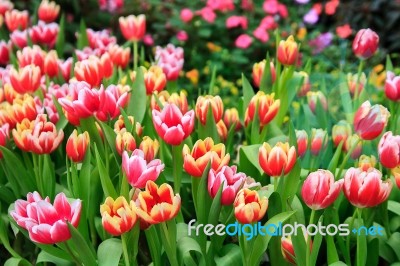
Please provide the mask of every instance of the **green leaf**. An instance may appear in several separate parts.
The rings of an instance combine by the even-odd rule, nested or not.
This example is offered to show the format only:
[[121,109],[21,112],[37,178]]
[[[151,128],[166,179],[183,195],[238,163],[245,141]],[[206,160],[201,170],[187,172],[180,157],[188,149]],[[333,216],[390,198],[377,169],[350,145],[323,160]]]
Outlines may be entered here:
[[220,215],[221,209],[221,202],[223,187],[222,183],[217,193],[212,202],[210,210],[208,217],[208,223],[216,225],[218,223],[218,219]]
[[221,256],[219,257],[215,257],[215,261],[217,266],[234,265],[238,265],[241,260],[241,256],[242,256],[241,252],[240,247],[234,244],[228,244],[224,246],[223,246],[221,250],[220,251]]
[[386,57],[386,65],[385,70],[388,71],[392,71],[393,73],[393,66],[389,53]]
[[65,14],[63,13],[60,20],[59,27],[59,31],[56,42],[55,46],[58,56],[61,57],[63,56],[65,39]]
[[4,266],[23,266],[28,265],[30,266],[33,265],[26,260],[21,258],[9,258],[4,264]]
[[115,199],[119,196],[118,195],[110,178],[109,174],[106,169],[100,156],[99,152],[97,148],[97,145],[95,145],[95,151],[97,166],[99,170],[99,174],[101,182],[102,187],[105,195],[107,197],[109,196]]
[[211,95],[215,94],[214,93],[214,88],[216,76],[216,67],[214,64],[211,77],[211,81],[210,81],[208,94]]
[[400,248],[399,250],[400,244],[400,233],[398,232],[394,232],[390,237],[387,242],[388,245],[392,248],[396,255],[398,260],[400,260]]
[[81,168],[79,175],[79,181],[80,185],[79,186],[81,199],[86,207],[87,217],[89,217],[89,211],[91,207],[92,209],[90,198],[91,178],[91,157],[90,146],[88,146]]
[[57,130],[64,129],[68,123],[68,121],[65,116],[61,106],[55,96],[53,95],[52,97],[54,105],[55,105],[57,112],[59,115],[59,119],[57,123],[56,124],[56,128]]
[[331,264],[327,264],[330,266],[347,266],[347,264],[345,264],[345,263],[341,261],[338,261]]
[[212,110],[211,104],[209,104],[208,109],[206,123],[206,125],[203,125],[198,119],[198,124],[197,131],[200,139],[204,139],[208,137],[210,137],[215,141],[213,142],[218,143],[220,140],[217,127],[214,118]]
[[120,157],[116,149],[115,141],[116,137],[116,134],[112,128],[104,122],[98,121],[103,132],[106,140],[113,153],[116,163],[118,164],[118,160]]
[[146,112],[146,106],[147,100],[146,91],[142,69],[138,68],[137,70],[135,82],[133,84],[132,90],[130,94],[130,98],[129,103],[126,109],[126,113],[129,115],[132,115],[137,122],[142,123],[144,117]]
[[183,236],[185,237],[181,237],[177,242],[177,245],[179,257],[181,259],[181,263],[183,261],[182,265],[192,265],[194,266],[199,265],[192,256],[192,254],[194,255],[195,254],[203,258],[202,251],[200,246],[198,242],[192,238],[187,236]]
[[268,55],[267,56],[265,60],[265,65],[264,69],[263,74],[260,81],[260,86],[259,90],[264,92],[267,93],[269,87],[272,91],[272,78],[270,64],[270,59]]
[[341,74],[339,80],[339,85],[341,100],[342,105],[346,119],[350,124],[353,124],[353,111],[352,104],[352,100],[349,92],[347,83],[344,74]]
[[243,169],[247,169],[249,165],[250,165],[254,166],[258,171],[259,176],[260,175],[264,172],[263,171],[260,165],[259,166],[258,153],[259,149],[261,145],[259,144],[254,144],[256,145],[243,146],[240,148],[239,155],[239,166],[240,170],[245,172],[249,175],[252,174]]
[[367,253],[367,265],[379,265],[379,252],[377,252],[379,249],[379,239],[377,238],[373,238],[367,245],[368,252]]
[[122,253],[122,243],[120,239],[115,238],[111,238],[102,242],[99,246],[97,252],[97,257],[99,262],[98,266],[118,266]]
[[69,266],[74,265],[73,263],[68,260],[65,260],[61,258],[55,256],[46,252],[47,251],[42,250],[38,255],[36,262],[37,263],[39,263],[44,262],[42,263],[49,262],[53,263],[56,265],[65,266]]
[[[322,234],[318,233],[314,238],[312,245],[312,248],[310,258],[310,265],[316,265],[316,263],[318,256],[320,248],[323,238]],[[319,220],[319,221],[317,222],[322,224],[323,220],[323,215],[322,215]]]
[[85,265],[97,265],[97,263],[94,252],[93,247],[89,247],[88,243],[86,241],[75,227],[68,222],[67,223],[67,224],[71,234],[71,238],[69,241],[74,246],[76,251],[78,251],[79,256],[78,259]]
[[330,171],[335,175],[337,167],[342,150],[342,145],[343,147],[344,143],[343,141],[339,143],[338,147],[337,147],[333,157],[332,158],[329,164],[328,169]]
[[[282,198],[285,203],[287,200],[292,198],[296,193],[300,183],[301,162],[299,158],[291,171],[286,177],[282,177],[284,182],[283,181],[283,185],[282,191],[283,189]],[[280,189],[279,187],[278,190]]]
[[327,260],[330,266],[331,265],[339,261],[339,258],[336,247],[335,245],[333,236],[327,235],[326,235],[327,251]]
[[308,252],[307,249],[305,236],[304,235],[301,231],[296,234],[292,235],[291,238],[292,241],[295,254],[295,260],[297,265],[307,265],[306,262],[306,252]]
[[38,155],[42,157],[43,165],[43,172],[42,172],[44,184],[45,194],[51,198],[54,198],[56,181],[55,178],[56,178],[55,174],[54,165],[49,154],[45,154],[41,155]]
[[88,46],[89,42],[86,30],[86,25],[83,18],[82,20],[81,18],[78,37],[77,43],[77,47],[80,51],[81,50],[85,47]]
[[243,114],[244,114],[250,102],[252,97],[255,95],[253,89],[251,85],[243,73],[242,76],[242,81],[243,99]]
[[389,200],[388,203],[388,210],[400,216],[400,203],[398,202],[392,201],[394,200]]

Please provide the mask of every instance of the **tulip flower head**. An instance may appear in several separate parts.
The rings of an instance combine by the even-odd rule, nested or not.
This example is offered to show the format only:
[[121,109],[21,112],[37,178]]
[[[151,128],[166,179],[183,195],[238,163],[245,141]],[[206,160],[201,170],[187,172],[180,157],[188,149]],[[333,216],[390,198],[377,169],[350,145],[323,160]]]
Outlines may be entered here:
[[282,64],[287,66],[294,65],[296,62],[299,55],[298,45],[294,40],[293,36],[289,36],[286,40],[281,40],[278,47],[277,55],[278,61]]
[[308,144],[308,135],[306,131],[304,130],[295,130],[297,141],[297,155],[298,153],[299,157],[303,157],[305,154],[307,150]]
[[131,133],[126,131],[126,129],[124,129],[117,133],[115,144],[117,152],[122,156],[122,153],[125,151],[131,152],[135,150],[136,148],[136,142],[134,137]]
[[176,47],[172,44],[168,44],[165,48],[158,46],[156,48],[155,54],[155,58],[156,64],[162,68],[168,80],[175,80],[178,78],[179,74],[183,67],[184,61],[184,50],[180,47]]
[[387,131],[382,137],[379,143],[378,148],[379,159],[382,165],[387,168],[394,168],[398,166],[400,166],[400,136],[398,135],[393,136],[393,134],[391,131]]
[[386,108],[381,105],[376,104],[376,105],[371,106],[370,102],[366,100],[360,107],[357,111],[354,117],[354,128],[356,132],[362,139],[366,140],[370,140],[374,139],[380,135],[384,129],[387,123],[390,116],[389,112]]
[[296,154],[296,150],[294,146],[290,147],[288,142],[285,143],[279,142],[272,148],[267,142],[264,142],[262,146],[259,149],[258,160],[259,158],[259,163],[261,167],[265,173],[272,177],[279,177],[283,174],[285,175],[289,173],[295,165],[297,157]]
[[7,27],[10,32],[12,32],[16,30],[24,30],[28,27],[29,17],[28,11],[21,11],[14,9],[5,12],[5,22]]
[[379,43],[379,37],[376,32],[372,31],[372,30],[368,28],[366,29],[362,29],[358,31],[353,41],[352,47],[353,51],[354,54],[359,58],[363,60],[370,58],[376,51],[378,47]]
[[358,161],[358,168],[362,170],[363,171],[368,171],[368,169],[373,168],[375,168],[376,163],[376,159],[375,156],[371,155],[372,156],[362,155],[361,155]]
[[144,136],[140,144],[139,149],[143,151],[145,160],[149,163],[151,161],[156,158],[159,148],[159,143],[157,139],[152,139],[148,136]]
[[67,199],[64,193],[57,194],[52,205],[49,198],[43,199],[37,191],[32,193],[28,193],[27,200],[22,200],[20,199],[15,202],[14,209],[9,213],[21,228],[28,230],[30,239],[34,242],[42,244],[54,244],[66,241],[72,237],[67,224],[67,220],[72,226],[77,227],[79,223],[81,211],[81,200],[78,199],[70,203]]
[[356,95],[356,91],[358,96],[362,92],[367,81],[366,75],[363,71],[360,76],[359,78],[358,75],[359,74],[354,74],[348,73],[347,76],[347,82],[348,86],[351,96],[352,96]]
[[[9,130],[10,132],[9,124],[7,123],[0,126],[0,146],[4,147],[6,144],[9,137]],[[3,156],[0,150],[0,160]]]
[[102,84],[99,91],[98,90],[99,96],[99,107],[95,115],[99,120],[104,121],[112,120],[120,115],[120,109],[125,107],[128,102],[128,90],[131,89],[127,86],[117,85],[119,86],[111,85],[106,88],[106,90]]
[[313,128],[311,134],[311,151],[312,155],[316,156],[321,153],[320,152],[326,148],[328,142],[328,138],[326,130],[321,129],[317,129]]
[[90,140],[89,134],[86,130],[84,133],[78,134],[76,129],[75,129],[67,141],[66,148],[66,153],[69,158],[76,163],[81,162],[82,162],[85,156],[87,148],[89,144]]
[[158,99],[164,106],[165,104],[166,103],[175,104],[180,109],[182,113],[186,113],[188,110],[188,106],[187,97],[186,95],[182,90],[179,94],[174,92],[170,95],[168,91],[165,90],[160,92],[155,95],[153,94],[151,98],[151,103],[150,105],[152,110],[155,109],[159,111],[162,109],[159,107],[155,97],[158,97]]
[[223,113],[223,104],[222,100],[219,96],[215,96],[208,95],[204,96],[199,96],[197,100],[195,108],[196,116],[200,121],[203,125],[205,125],[207,121],[206,122],[207,118],[208,110],[211,106],[211,108],[215,123],[216,123],[222,119]]
[[[265,58],[264,60],[254,64],[253,66],[252,75],[255,86],[260,87],[261,82],[265,67],[266,62]],[[274,83],[274,82],[276,78],[276,73],[274,65],[272,61],[270,61],[270,72],[269,72],[272,83]]]
[[315,115],[316,113],[317,102],[319,101],[322,107],[325,111],[328,109],[328,105],[327,100],[324,94],[320,91],[312,92],[311,91],[307,93],[307,96],[308,104],[311,110]]
[[[151,96],[154,92],[158,92],[162,91],[165,87],[167,83],[166,75],[164,73],[162,68],[154,65],[147,69],[143,66],[141,67],[144,79],[144,81],[146,89],[146,94]],[[132,78],[133,82],[136,78],[136,72],[133,72]]]
[[234,205],[235,216],[238,221],[243,224],[249,224],[257,222],[263,218],[267,210],[268,206],[268,199],[265,197],[260,197],[257,192],[258,191],[251,190],[247,188],[243,188],[237,194],[233,205]]
[[343,120],[342,120],[337,123],[337,124],[333,126],[332,131],[332,139],[335,147],[337,147],[340,143],[341,142],[346,143],[347,138],[352,135],[352,130],[351,126],[347,121]]
[[[300,88],[297,94],[299,97],[308,96],[309,91],[310,93],[311,86],[309,78],[309,74],[303,71],[299,71],[301,72],[295,72],[295,76],[296,75],[303,80],[302,86]],[[323,107],[324,107],[324,102],[323,104],[324,99],[322,98],[325,98],[325,102],[326,102],[326,98],[324,97],[322,97],[318,100],[320,100]],[[316,95],[318,99],[320,95]]]
[[[274,100],[274,93],[270,94],[266,94],[262,91],[258,91],[256,95],[253,96],[246,110],[245,115],[245,127],[253,120],[257,110],[261,128],[266,125],[277,115],[280,105],[280,100]],[[255,109],[258,108],[258,110]]]
[[349,152],[351,148],[355,145],[355,147],[350,155],[353,160],[355,160],[361,155],[362,151],[362,141],[358,135],[357,134],[353,134],[348,137],[343,147],[344,147],[344,151]]
[[395,74],[393,72],[389,71],[387,71],[387,73],[384,90],[387,98],[393,101],[400,101],[400,76],[395,76]]
[[242,126],[240,122],[239,113],[237,109],[235,108],[229,108],[225,110],[223,118],[223,121],[227,128],[230,129],[232,125],[235,129],[237,132],[241,127]]
[[126,40],[132,41],[136,42],[142,40],[146,32],[146,16],[142,14],[141,14],[137,16],[133,15],[130,15],[126,17],[120,17],[119,20],[119,24],[122,34]]
[[[286,261],[294,265],[296,265],[296,258],[293,244],[290,236],[286,237],[282,237],[281,240],[281,251],[283,256]],[[308,237],[307,233],[304,232],[304,237],[306,242]],[[312,241],[310,241],[310,251],[312,248]]]
[[33,65],[29,65],[19,69],[18,71],[13,68],[11,69],[10,76],[10,82],[12,86],[15,91],[21,94],[28,93],[32,93],[39,89],[40,84],[41,80],[41,71],[39,67]]
[[395,179],[396,184],[399,189],[400,189],[400,166],[398,166],[396,167],[391,169],[391,172]]
[[128,65],[130,57],[130,49],[129,47],[125,48],[121,47],[116,44],[110,44],[107,51],[114,66],[124,68]]
[[30,31],[29,29],[29,34],[32,41],[32,43],[37,44],[45,45],[49,48],[53,48],[55,45],[59,31],[59,26],[58,24],[54,22],[47,24],[42,21],[39,21],[37,25],[31,27]]
[[54,2],[47,0],[42,0],[42,1],[39,6],[38,10],[38,14],[39,20],[41,20],[47,23],[49,23],[55,21],[58,15],[61,7]]

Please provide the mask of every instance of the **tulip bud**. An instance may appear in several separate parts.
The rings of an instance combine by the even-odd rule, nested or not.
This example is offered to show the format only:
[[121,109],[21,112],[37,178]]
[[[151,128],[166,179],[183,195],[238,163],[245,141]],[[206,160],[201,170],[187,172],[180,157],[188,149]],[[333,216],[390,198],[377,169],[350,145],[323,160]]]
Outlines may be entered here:
[[182,113],[186,113],[188,110],[188,105],[187,98],[186,94],[182,91],[178,95],[177,93],[173,93],[170,95],[168,91],[165,90],[160,92],[155,96],[153,93],[151,100],[151,110],[155,109],[159,111],[161,110],[155,98],[156,97],[158,97],[158,99],[164,106],[165,104],[166,103],[175,104],[180,109]]
[[308,144],[308,135],[306,131],[304,130],[295,130],[297,141],[297,155],[298,153],[299,157],[303,157],[307,150]]
[[371,156],[361,155],[358,162],[358,168],[362,170],[363,171],[368,171],[368,169],[373,168],[375,167],[376,163],[376,159],[372,154]]
[[90,139],[88,132],[86,131],[83,133],[78,135],[76,129],[75,129],[67,141],[66,148],[66,153],[69,158],[74,162],[77,163],[82,162],[85,156],[88,145],[89,145]]
[[146,136],[144,136],[142,141],[140,144],[139,149],[143,151],[145,160],[149,163],[151,161],[156,158],[159,148],[159,143],[157,139],[152,140],[150,137]]
[[289,173],[295,165],[297,157],[296,156],[296,151],[294,146],[289,147],[289,143],[283,143],[279,142],[272,148],[268,143],[264,142],[262,146],[259,149],[259,153],[258,157],[259,159],[259,163],[261,167],[265,173],[272,177],[278,177],[283,174],[285,175]]
[[398,166],[396,167],[391,169],[391,172],[394,177],[395,177],[395,181],[398,188],[400,189],[400,166]]
[[58,59],[57,52],[54,50],[53,50],[48,53],[47,54],[44,61],[44,73],[48,75],[51,79],[52,78],[58,75],[59,70],[58,67]]
[[[256,87],[260,87],[260,86],[264,71],[266,62],[265,58],[263,61],[256,63],[253,65],[253,69],[252,73],[253,81]],[[276,73],[274,65],[272,61],[270,61],[270,75],[272,83],[274,83],[276,78]]]
[[245,127],[253,120],[256,113],[256,107],[258,107],[258,114],[261,128],[266,125],[277,115],[280,105],[280,100],[274,100],[274,93],[270,94],[266,94],[262,91],[258,91],[256,95],[253,96],[246,110],[245,115]]
[[282,40],[281,40],[279,44],[277,53],[278,61],[282,64],[288,66],[293,65],[295,64],[298,57],[298,53],[299,53],[297,44],[294,40],[293,36],[289,36],[286,41]]
[[385,94],[387,98],[393,101],[400,101],[400,76],[395,76],[395,74],[393,72],[389,71],[387,73],[384,90],[385,90]]
[[332,131],[332,139],[335,147],[337,147],[343,140],[343,145],[345,144],[347,139],[352,133],[352,129],[350,125],[347,121],[343,120],[342,120],[337,123],[337,124],[333,126]]
[[327,101],[325,95],[320,91],[316,91],[318,92],[308,92],[307,95],[308,104],[311,110],[315,115],[316,113],[317,102],[319,101],[321,105],[325,111],[329,108],[328,107]]
[[306,96],[309,91],[310,91],[311,87],[310,80],[309,82],[309,77],[308,73],[304,72],[305,71],[301,71],[299,72],[295,72],[295,75],[298,75],[301,79],[302,77],[303,81],[299,91],[298,91],[297,95],[300,97]]
[[313,128],[311,134],[311,152],[314,156],[318,156],[316,155],[320,154],[321,150],[326,148],[328,140],[328,138],[326,130],[321,129],[317,129]]
[[[118,134],[120,132],[124,129],[126,129],[125,121],[123,116],[121,114],[118,119],[116,121],[114,125],[114,132]],[[143,128],[139,122],[136,122],[136,124],[133,116],[127,116],[127,118],[132,126],[135,127],[135,131],[137,136],[139,137],[142,135],[143,129]]]
[[116,137],[116,141],[115,143],[117,152],[122,156],[122,153],[125,151],[131,152],[135,150],[136,148],[136,143],[135,139],[131,133],[126,131],[125,129],[124,129],[119,132],[118,133]]
[[356,35],[353,42],[352,47],[354,54],[362,60],[370,58],[376,51],[378,47],[379,43],[379,37],[375,32],[368,28],[369,29],[361,29]]
[[268,206],[268,199],[265,197],[260,197],[257,192],[258,191],[251,190],[247,188],[243,188],[237,194],[233,205],[234,205],[235,216],[238,221],[243,224],[249,224],[257,222],[263,218],[267,210]]
[[120,17],[119,20],[119,24],[122,34],[126,40],[132,41],[136,42],[142,40],[146,32],[146,16],[142,14],[137,16],[131,15],[130,15],[126,17]]
[[[282,237],[281,240],[281,251],[283,256],[285,260],[292,264],[296,265],[296,260],[295,253],[292,241],[290,236],[286,237]],[[306,232],[303,232],[306,243],[307,242],[308,236]],[[310,242],[309,247],[310,245],[310,251],[312,248],[312,242],[310,238]]]
[[371,106],[370,102],[366,100],[360,107],[357,111],[354,117],[354,128],[356,132],[362,139],[366,140],[370,140],[374,139],[380,135],[384,129],[388,121],[390,114],[388,110],[383,106],[378,104]]
[[223,120],[227,128],[230,129],[232,125],[235,125],[235,130],[238,131],[241,127],[238,110],[235,108],[230,108],[225,110]]
[[398,135],[393,136],[392,132],[388,130],[382,137],[378,145],[378,149],[379,159],[382,165],[387,168],[392,168],[396,167],[400,165],[400,136]]
[[[348,86],[351,96],[355,96],[357,90],[357,95],[361,95],[360,94],[364,88],[365,85],[367,81],[366,75],[363,71],[360,76],[359,78],[358,75],[359,74],[354,74],[348,73],[347,76],[347,82]],[[357,85],[358,83],[358,87]]]
[[195,108],[196,116],[204,126],[206,123],[208,111],[209,107],[211,107],[215,123],[216,123],[222,119],[223,111],[223,104],[222,100],[219,96],[215,96],[208,95],[204,96],[199,96],[197,100]]
[[[7,123],[0,126],[0,146],[3,147],[5,146],[9,137],[9,124]],[[0,160],[3,157],[1,151],[0,152]]]
[[228,130],[223,120],[220,120],[216,125],[218,134],[220,138],[221,142],[225,142],[227,138],[228,132]]

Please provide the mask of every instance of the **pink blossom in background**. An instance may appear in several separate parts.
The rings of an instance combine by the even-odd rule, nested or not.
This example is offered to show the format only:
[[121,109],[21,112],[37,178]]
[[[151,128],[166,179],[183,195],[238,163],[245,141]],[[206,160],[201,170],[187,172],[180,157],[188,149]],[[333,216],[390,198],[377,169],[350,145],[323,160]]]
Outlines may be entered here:
[[352,34],[352,30],[349,24],[344,24],[346,25],[339,26],[336,28],[336,32],[339,37],[343,39],[347,38]]
[[243,16],[230,16],[226,21],[226,26],[228,29],[237,27],[241,27],[243,29],[247,29],[248,25],[248,22],[247,17]]
[[265,17],[261,20],[259,28],[260,27],[265,28],[267,30],[273,30],[277,28],[278,26],[278,25],[275,20],[274,17],[269,15]]
[[248,48],[251,44],[252,43],[252,39],[249,35],[245,34],[242,34],[236,39],[235,44],[235,45],[237,48],[244,49]]
[[203,18],[202,19],[210,23],[214,23],[214,22],[216,18],[216,14],[212,8],[208,7],[205,7],[200,10],[196,11],[195,15],[199,15]]
[[263,10],[268,14],[274,15],[278,13],[279,11],[279,2],[276,0],[265,0],[263,4]]
[[296,3],[301,4],[306,4],[310,1],[308,0],[295,0]]
[[192,11],[189,8],[185,8],[181,10],[180,15],[181,20],[186,23],[190,22],[193,18],[194,15]]
[[256,28],[253,32],[253,36],[259,40],[264,43],[268,41],[269,39],[269,35],[265,28],[263,28],[259,26],[259,27]]
[[180,30],[182,31],[180,31],[176,34],[176,38],[180,41],[184,42],[188,40],[188,35],[186,31]]
[[282,4],[279,4],[278,9],[279,15],[283,18],[287,18],[288,16],[288,11],[286,5]]
[[254,10],[254,5],[253,0],[242,0],[241,3],[241,8],[244,10],[250,11]]
[[207,3],[207,7],[208,7],[214,10],[223,12],[235,10],[234,1],[232,0],[208,0]]
[[312,24],[312,25],[316,23],[318,21],[319,17],[318,13],[317,12],[315,9],[312,9],[304,15],[303,20],[304,22],[308,24]]
[[154,45],[154,41],[153,37],[149,34],[145,34],[143,38],[143,43],[148,46],[150,46]]
[[124,3],[124,0],[99,0],[98,2],[101,10],[105,10],[112,13],[119,9],[123,7]]

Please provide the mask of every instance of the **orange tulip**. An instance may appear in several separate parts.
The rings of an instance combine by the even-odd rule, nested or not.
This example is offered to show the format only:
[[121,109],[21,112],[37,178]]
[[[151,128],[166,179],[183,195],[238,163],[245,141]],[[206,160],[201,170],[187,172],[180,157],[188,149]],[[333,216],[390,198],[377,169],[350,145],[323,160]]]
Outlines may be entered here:
[[123,151],[133,152],[136,148],[136,143],[135,139],[131,133],[126,131],[127,130],[123,129],[117,134],[115,143],[117,152],[122,156]]
[[235,125],[235,130],[238,131],[241,127],[238,110],[235,108],[230,108],[225,110],[223,120],[225,124],[228,129],[233,125]]
[[34,120],[37,116],[38,112],[37,111],[37,107],[36,103],[33,98],[33,97],[28,94],[26,94],[21,98],[14,99],[12,107],[14,114],[13,118],[17,121],[15,122],[20,122],[24,119],[26,118],[30,121]]
[[145,33],[146,33],[146,19],[145,15],[142,14],[137,16],[131,15],[130,15],[126,17],[120,17],[119,20],[119,24],[122,34],[126,40],[133,41],[139,41],[143,38]]
[[248,224],[256,222],[262,219],[266,212],[268,207],[268,199],[265,197],[260,198],[257,191],[251,190],[247,188],[242,188],[238,193],[234,202],[234,206],[235,216],[238,221],[243,224]]
[[13,68],[11,69],[10,74],[10,82],[12,86],[15,91],[21,94],[28,93],[33,93],[39,88],[41,80],[41,72],[39,67],[33,65],[29,65],[19,69],[18,71]]
[[111,44],[108,49],[108,53],[114,65],[117,67],[125,68],[129,62],[130,56],[130,48],[125,48],[121,47],[116,44]]
[[160,111],[161,110],[155,98],[156,97],[158,97],[159,101],[164,105],[167,103],[174,104],[180,109],[182,113],[186,113],[188,110],[188,104],[186,94],[182,91],[181,90],[180,94],[174,93],[170,95],[168,91],[165,90],[158,93],[157,92],[157,96],[152,95],[151,102],[151,106],[152,110],[156,110]]
[[[121,130],[126,129],[125,121],[123,116],[121,114],[118,119],[116,121],[114,125],[114,132],[118,134]],[[135,124],[134,117],[132,116],[128,116],[128,121],[129,119],[130,124],[135,126],[135,131],[137,136],[139,137],[142,135],[143,129],[143,128],[139,122],[136,122]]]
[[277,54],[278,60],[281,64],[289,66],[290,65],[294,65],[296,62],[299,54],[298,47],[297,43],[294,40],[293,36],[289,36],[287,40],[281,40],[278,47]]
[[[141,69],[143,74],[145,86],[146,88],[146,94],[149,95],[153,94],[153,92],[158,92],[162,91],[165,87],[167,82],[166,76],[163,71],[161,67],[157,66],[153,65],[155,66],[152,66],[148,69],[142,66]],[[136,78],[136,72],[134,71],[131,76],[133,82]]]
[[208,95],[204,96],[199,96],[197,100],[195,108],[196,116],[200,121],[205,126],[207,117],[208,111],[209,106],[211,105],[213,116],[216,123],[220,120],[222,119],[223,111],[223,104],[222,100],[219,96],[215,96]]
[[[256,87],[260,87],[261,82],[265,67],[266,62],[265,58],[263,61],[256,63],[253,66],[252,73],[253,81],[256,86]],[[272,61],[270,61],[270,70],[271,80],[273,84],[276,78],[276,73],[274,65]]]
[[69,158],[75,163],[82,162],[86,153],[86,151],[90,141],[89,133],[86,131],[83,133],[78,135],[76,129],[75,129],[67,141],[66,148],[66,153]]
[[294,166],[296,162],[296,151],[294,146],[289,147],[289,143],[283,143],[279,142],[272,148],[268,143],[264,142],[262,146],[259,149],[259,163],[261,167],[265,173],[272,177],[278,177],[282,174],[286,174],[290,172]]
[[156,156],[158,152],[159,148],[159,143],[157,139],[154,139],[154,140],[147,136],[144,136],[142,141],[140,144],[139,149],[143,151],[145,160],[148,162],[152,161]]
[[260,90],[256,95],[253,96],[246,110],[245,115],[245,125],[246,127],[254,118],[256,112],[256,108],[258,104],[258,114],[261,127],[267,125],[277,114],[279,110],[280,104],[280,100],[274,100],[274,93],[270,94],[266,94]]
[[216,125],[218,134],[222,142],[226,141],[228,133],[228,130],[223,120],[220,120]]

